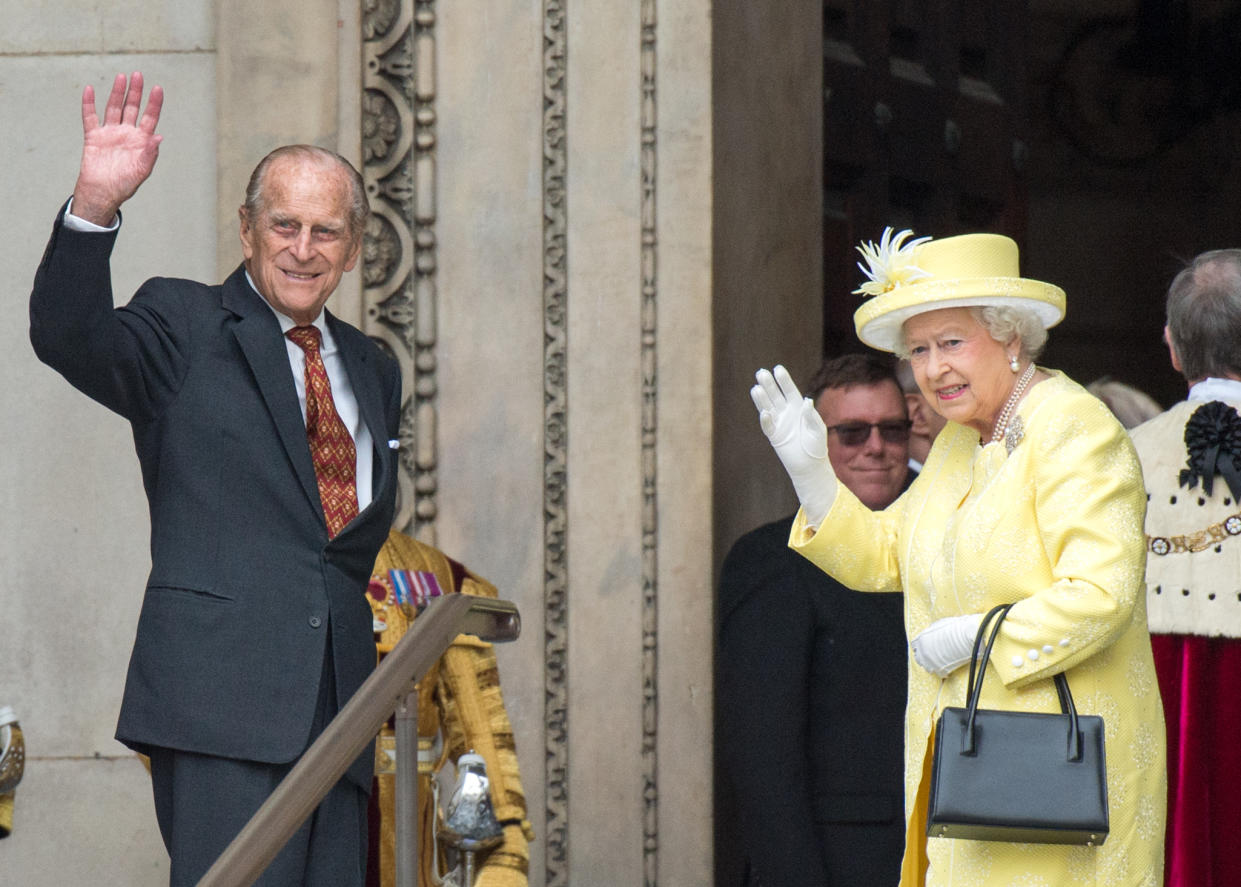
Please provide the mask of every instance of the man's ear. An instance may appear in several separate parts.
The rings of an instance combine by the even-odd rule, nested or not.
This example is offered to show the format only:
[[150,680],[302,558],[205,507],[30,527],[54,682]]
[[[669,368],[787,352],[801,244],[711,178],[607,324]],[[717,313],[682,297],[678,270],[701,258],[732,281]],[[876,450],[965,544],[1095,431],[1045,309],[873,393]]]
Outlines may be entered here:
[[1171,364],[1175,371],[1179,373],[1183,372],[1180,359],[1170,333],[1170,329],[1165,325],[1163,337],[1169,351]]
[[345,263],[344,268],[346,272],[354,270],[360,256],[363,245],[363,237],[358,237],[352,246]]
[[919,394],[905,393],[905,397],[909,418],[911,422],[911,433],[920,436],[930,436],[931,430],[929,419],[926,412],[927,408],[925,400]]
[[244,205],[238,209],[239,219],[239,236],[241,243],[243,255],[246,260],[249,260],[253,254],[252,238],[254,233],[249,221],[248,215]]

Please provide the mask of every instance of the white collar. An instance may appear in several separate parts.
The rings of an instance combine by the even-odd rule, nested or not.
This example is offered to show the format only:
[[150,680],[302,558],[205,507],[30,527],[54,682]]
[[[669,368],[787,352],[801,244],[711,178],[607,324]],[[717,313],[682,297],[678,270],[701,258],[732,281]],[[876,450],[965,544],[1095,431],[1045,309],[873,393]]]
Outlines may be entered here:
[[[322,308],[318,315],[311,324],[319,329],[321,335],[320,354],[325,355],[333,353],[336,349],[334,340],[325,318],[326,311]],[[280,325],[282,335],[298,325],[293,319],[275,309],[267,300],[257,288],[247,269],[244,273],[249,284],[254,291],[273,313],[276,317]]]
[[1222,401],[1232,403],[1241,402],[1241,381],[1213,377],[1209,377],[1195,384],[1190,389],[1187,399],[1192,402],[1201,402]]

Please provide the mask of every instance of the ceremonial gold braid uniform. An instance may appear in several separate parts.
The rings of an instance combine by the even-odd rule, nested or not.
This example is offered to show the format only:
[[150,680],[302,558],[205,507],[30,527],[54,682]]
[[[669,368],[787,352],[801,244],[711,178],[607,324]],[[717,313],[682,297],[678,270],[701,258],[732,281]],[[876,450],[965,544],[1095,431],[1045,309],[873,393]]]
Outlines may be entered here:
[[12,829],[15,792],[9,792],[4,794],[0,794],[0,838],[7,837]]
[[12,716],[12,710],[6,706],[0,709],[0,722],[6,726],[0,726],[0,838],[6,837],[12,832],[15,795],[15,791],[24,774],[25,754],[24,740],[21,728]]
[[[433,856],[431,852],[434,815],[431,780],[442,765],[471,750],[485,758],[495,814],[504,831],[502,844],[479,856],[476,866],[479,887],[526,887],[529,843],[534,834],[528,821],[511,726],[503,702],[493,646],[472,636],[459,635],[418,685],[419,780],[418,791],[420,886],[430,887]],[[409,614],[397,605],[388,570],[410,570],[434,573],[442,590],[497,598],[497,588],[438,550],[393,530],[378,555],[371,579],[389,591],[386,602],[367,595],[377,619],[387,625],[378,636],[377,646],[380,658],[391,649],[409,627]],[[380,887],[392,887],[395,881],[394,775],[389,751],[396,747],[391,727],[385,726],[378,741],[376,767],[380,821],[378,836]],[[443,751],[435,762],[426,759],[438,732],[443,738]]]

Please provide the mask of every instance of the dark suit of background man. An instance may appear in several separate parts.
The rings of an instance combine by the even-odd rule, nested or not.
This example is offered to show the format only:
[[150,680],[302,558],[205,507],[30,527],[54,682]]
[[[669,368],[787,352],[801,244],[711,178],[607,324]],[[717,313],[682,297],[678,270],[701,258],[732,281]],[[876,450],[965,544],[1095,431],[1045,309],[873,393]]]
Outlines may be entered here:
[[[903,849],[903,747],[907,660],[901,594],[863,594],[845,588],[787,547],[792,516],[744,534],[733,546],[722,567],[718,605],[717,694],[717,757],[725,817],[739,832],[739,848],[724,841],[721,855],[744,854],[740,866],[721,859],[720,887],[739,883],[767,887],[852,887],[898,883]],[[873,510],[889,506],[908,483],[909,423],[905,400],[889,362],[877,355],[848,355],[825,362],[810,390],[828,429],[828,454],[838,479]]]
[[[399,370],[362,333],[322,310],[343,273],[356,264],[368,210],[360,177],[346,161],[323,149],[295,146],[275,151],[255,171],[239,216],[244,263],[220,286],[159,277],[146,282],[126,306],[113,309],[109,259],[119,225],[118,209],[152,173],[161,137],[155,134],[164,94],[155,86],[141,115],[142,77],[117,75],[100,125],[91,86],[83,94],[84,151],[72,200],[58,217],[35,280],[30,306],[31,338],[38,356],[81,391],[130,421],[151,515],[151,563],[117,729],[117,739],[151,756],[156,815],[171,858],[172,884],[194,884],[375,665],[371,612],[364,595],[373,562],[393,518],[399,400]],[[361,885],[364,878],[367,798],[373,754],[361,756],[257,883],[267,885]],[[323,375],[303,376],[316,361],[283,331],[314,324],[318,331],[331,397],[321,397]],[[341,431],[331,439],[339,457],[329,463],[311,454],[306,419],[307,385],[312,386],[313,426]],[[321,503],[320,484],[327,493],[356,494],[356,508],[343,514]]]

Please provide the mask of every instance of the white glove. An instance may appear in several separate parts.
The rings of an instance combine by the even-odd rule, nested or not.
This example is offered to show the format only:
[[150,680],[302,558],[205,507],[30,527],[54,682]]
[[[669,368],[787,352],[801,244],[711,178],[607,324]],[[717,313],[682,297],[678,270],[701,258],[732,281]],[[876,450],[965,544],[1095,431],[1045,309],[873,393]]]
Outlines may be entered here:
[[942,678],[946,677],[959,667],[970,661],[977,632],[982,619],[982,613],[940,618],[918,634],[912,641],[912,649],[915,660],[922,668]]
[[762,368],[756,374],[757,383],[751,390],[751,397],[759,411],[760,424],[790,477],[809,526],[817,528],[830,510],[836,494],[837,481],[827,455],[827,432],[824,422],[809,398],[804,398],[784,367],[778,364],[772,373]]

